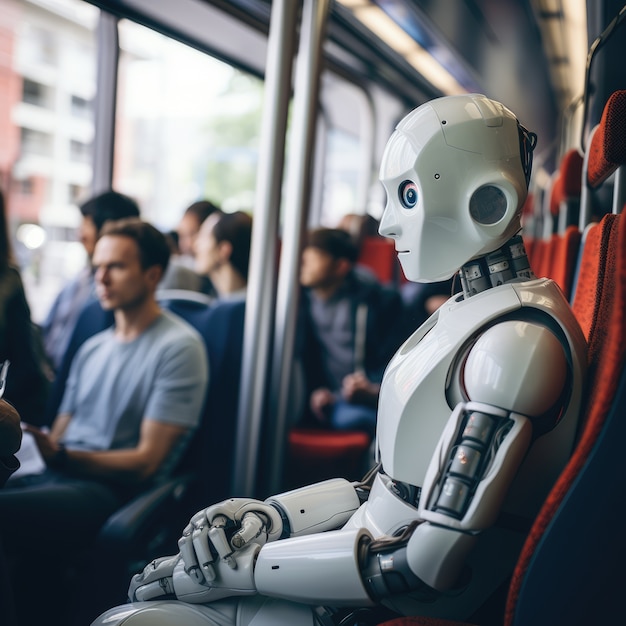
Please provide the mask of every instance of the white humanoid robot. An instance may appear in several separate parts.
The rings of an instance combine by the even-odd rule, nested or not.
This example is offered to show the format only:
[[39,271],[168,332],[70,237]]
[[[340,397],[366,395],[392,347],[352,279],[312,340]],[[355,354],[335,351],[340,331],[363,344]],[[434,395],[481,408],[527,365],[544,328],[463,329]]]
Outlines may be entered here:
[[454,296],[404,343],[387,367],[380,392],[377,439],[377,465],[360,484],[334,479],[268,498],[265,502],[244,498],[228,500],[195,514],[179,542],[179,554],[154,561],[130,582],[130,604],[109,610],[94,623],[112,625],[333,624],[336,608],[384,605],[400,614],[466,619],[509,577],[530,524],[571,453],[577,426],[586,362],[586,343],[566,299],[553,281],[532,276],[520,236],[520,214],[526,195],[536,137],[523,128],[508,108],[479,94],[438,98],[417,108],[399,123],[385,150],[379,175],[389,197],[380,226],[381,235],[393,238],[406,277],[413,281],[440,281],[459,271],[464,293]]

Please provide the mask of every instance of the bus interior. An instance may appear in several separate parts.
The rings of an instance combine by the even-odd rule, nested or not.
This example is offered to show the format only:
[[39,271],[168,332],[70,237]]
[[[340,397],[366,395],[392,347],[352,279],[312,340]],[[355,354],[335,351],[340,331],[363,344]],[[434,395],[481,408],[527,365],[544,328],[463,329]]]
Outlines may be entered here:
[[[626,198],[626,28],[626,6],[615,0],[178,0],[3,0],[1,7],[0,185],[6,196],[9,223],[34,322],[41,322],[60,287],[86,262],[76,236],[79,202],[111,187],[136,199],[145,218],[165,231],[174,228],[185,205],[201,197],[212,197],[227,211],[245,210],[254,216],[247,298],[228,321],[204,313],[206,305],[176,294],[162,295],[161,303],[199,328],[218,374],[212,394],[231,428],[212,426],[208,414],[187,466],[168,483],[129,503],[105,524],[91,553],[72,565],[100,591],[80,604],[85,620],[126,599],[129,578],[153,558],[176,551],[176,541],[188,518],[201,507],[231,495],[261,498],[336,475],[358,482],[370,457],[372,439],[358,432],[312,431],[297,424],[304,403],[301,371],[294,359],[299,291],[298,274],[305,232],[316,225],[334,227],[345,213],[368,213],[379,220],[386,204],[378,173],[384,145],[400,119],[417,105],[442,96],[479,92],[508,106],[538,139],[528,197],[522,216],[522,235],[534,275],[554,279],[570,302],[590,348],[583,423],[572,457],[530,529],[509,586],[470,623],[524,626],[620,623],[625,541],[621,532],[621,502],[626,484],[617,462],[624,433],[626,230],[621,214]],[[392,241],[371,238],[359,258],[382,281],[398,287],[405,282]],[[111,323],[93,311],[83,314],[78,343]],[[386,616],[394,626],[448,624],[414,616]],[[220,327],[219,342],[206,329]]]

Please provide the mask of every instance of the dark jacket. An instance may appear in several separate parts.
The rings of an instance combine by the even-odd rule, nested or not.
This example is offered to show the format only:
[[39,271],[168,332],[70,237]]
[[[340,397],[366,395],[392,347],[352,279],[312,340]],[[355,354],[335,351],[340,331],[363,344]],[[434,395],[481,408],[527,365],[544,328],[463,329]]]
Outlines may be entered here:
[[[380,382],[388,362],[407,336],[406,317],[401,296],[397,290],[381,284],[371,277],[353,271],[347,278],[348,283],[345,296],[351,299],[353,325],[357,325],[357,310],[364,305],[367,311],[363,359],[363,366],[366,375],[372,382]],[[298,350],[303,367],[308,392],[321,387],[331,387],[330,381],[326,380],[321,360],[321,349],[315,326],[310,314],[310,303],[311,295],[309,289],[304,289],[301,301],[300,329],[301,335]]]
[[42,416],[49,384],[44,365],[45,359],[41,342],[30,316],[30,311],[25,295],[21,278],[17,269],[10,267],[0,275],[0,363],[6,359],[10,361],[4,398],[16,408],[23,421],[38,424]]

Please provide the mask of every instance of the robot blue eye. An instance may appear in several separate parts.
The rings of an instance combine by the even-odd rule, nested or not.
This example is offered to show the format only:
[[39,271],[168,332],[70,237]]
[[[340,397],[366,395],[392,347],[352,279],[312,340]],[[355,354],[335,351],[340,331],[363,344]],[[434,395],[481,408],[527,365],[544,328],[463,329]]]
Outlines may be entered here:
[[412,180],[405,180],[400,184],[398,193],[400,201],[403,207],[410,209],[414,208],[417,204],[418,200],[418,193],[417,186]]

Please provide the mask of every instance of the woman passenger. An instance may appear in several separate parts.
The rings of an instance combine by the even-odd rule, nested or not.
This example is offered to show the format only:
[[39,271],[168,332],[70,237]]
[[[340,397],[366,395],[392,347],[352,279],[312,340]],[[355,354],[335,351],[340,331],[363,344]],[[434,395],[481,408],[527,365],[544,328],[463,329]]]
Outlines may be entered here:
[[194,245],[196,271],[209,277],[218,295],[218,299],[230,299],[239,298],[244,299],[247,285],[252,225],[252,219],[246,212],[238,211],[231,213],[213,213],[202,224]]

